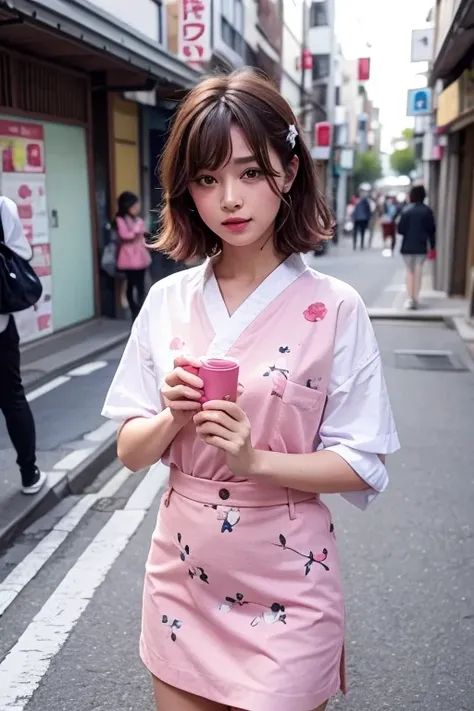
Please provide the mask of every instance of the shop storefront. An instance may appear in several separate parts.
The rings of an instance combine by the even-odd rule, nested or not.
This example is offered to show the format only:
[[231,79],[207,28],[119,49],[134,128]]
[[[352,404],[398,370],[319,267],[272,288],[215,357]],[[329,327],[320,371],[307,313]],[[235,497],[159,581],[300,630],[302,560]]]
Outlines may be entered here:
[[[0,193],[16,201],[25,233],[33,248],[33,266],[43,282],[43,296],[35,307],[16,316],[22,342],[28,342],[91,318],[95,314],[94,277],[88,160],[87,121],[88,87],[87,80],[2,50],[0,56],[3,70],[0,79],[2,100],[0,107]],[[41,86],[48,85],[64,92],[60,97],[54,92],[40,93],[35,85],[35,79]],[[16,79],[15,91],[8,94],[8,86],[12,87],[14,75]]]

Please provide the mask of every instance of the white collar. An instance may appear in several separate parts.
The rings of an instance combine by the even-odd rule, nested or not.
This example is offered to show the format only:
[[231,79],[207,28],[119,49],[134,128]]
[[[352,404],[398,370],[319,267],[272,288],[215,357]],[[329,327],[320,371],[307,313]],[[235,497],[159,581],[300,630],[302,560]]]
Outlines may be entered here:
[[233,314],[229,315],[213,270],[213,265],[215,258],[208,259],[202,267],[202,294],[205,308],[215,334],[206,355],[211,356],[225,355],[244,331],[265,309],[286,288],[302,275],[308,268],[300,254],[293,254],[273,270],[239,307]]

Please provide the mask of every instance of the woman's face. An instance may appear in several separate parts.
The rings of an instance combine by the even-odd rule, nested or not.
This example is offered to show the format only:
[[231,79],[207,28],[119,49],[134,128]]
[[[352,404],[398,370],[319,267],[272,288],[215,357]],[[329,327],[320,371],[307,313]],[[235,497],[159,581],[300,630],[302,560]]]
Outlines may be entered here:
[[132,205],[129,209],[129,214],[135,217],[136,216],[140,213],[141,205],[139,201],[138,201]]
[[[224,243],[234,246],[247,246],[258,243],[264,243],[271,235],[274,229],[275,220],[281,204],[281,197],[274,192],[251,152],[240,129],[234,126],[231,130],[231,140],[232,152],[230,160],[225,166],[214,171],[203,170],[189,186],[189,191],[202,220]],[[278,173],[275,181],[280,191],[286,194],[290,189],[298,169],[298,159],[295,155],[285,173],[279,157],[273,149],[269,146],[269,155],[272,166]]]

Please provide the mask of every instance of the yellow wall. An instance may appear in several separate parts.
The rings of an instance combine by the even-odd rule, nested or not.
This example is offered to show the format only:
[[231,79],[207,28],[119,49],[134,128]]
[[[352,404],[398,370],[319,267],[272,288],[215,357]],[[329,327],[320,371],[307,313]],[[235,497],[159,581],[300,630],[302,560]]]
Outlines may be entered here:
[[133,102],[125,100],[116,95],[113,100],[113,143],[115,170],[115,196],[117,197],[124,191],[130,191],[140,195],[139,145],[139,127],[138,106]]
[[448,86],[438,97],[438,105],[436,122],[439,127],[447,125],[456,119],[460,113],[460,82],[457,80]]

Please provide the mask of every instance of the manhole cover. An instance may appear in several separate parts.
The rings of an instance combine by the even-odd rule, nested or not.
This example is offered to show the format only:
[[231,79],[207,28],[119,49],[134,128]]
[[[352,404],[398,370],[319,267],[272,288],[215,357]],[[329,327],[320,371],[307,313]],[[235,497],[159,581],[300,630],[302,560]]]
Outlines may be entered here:
[[115,497],[111,498],[102,498],[97,501],[93,506],[93,510],[97,511],[106,512],[113,512],[119,510],[123,508],[126,502],[126,498]]
[[467,367],[460,357],[450,351],[426,351],[404,350],[395,350],[396,367],[402,369],[417,369],[437,371],[454,371],[459,372],[467,370]]

